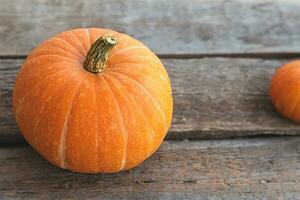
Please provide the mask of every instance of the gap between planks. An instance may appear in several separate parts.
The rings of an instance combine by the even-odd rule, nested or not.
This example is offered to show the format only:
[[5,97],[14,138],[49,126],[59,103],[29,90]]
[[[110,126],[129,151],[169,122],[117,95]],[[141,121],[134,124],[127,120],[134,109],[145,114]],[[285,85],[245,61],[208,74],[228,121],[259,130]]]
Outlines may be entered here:
[[[217,137],[210,135],[200,137],[202,138],[192,136],[196,134],[193,134],[189,135],[188,132],[186,137],[179,136],[175,136],[175,137],[169,133],[170,134],[167,134],[162,143],[167,142],[179,142],[183,141],[190,142],[197,142],[197,141],[201,142],[208,141],[206,142],[215,141],[226,141],[230,140],[234,141],[243,140],[251,140],[255,139],[259,140],[260,139],[264,140],[268,139],[285,138],[285,139],[294,138],[296,139],[299,138],[299,135],[288,135],[268,134],[269,135],[264,134],[248,135],[244,136],[241,134],[240,136],[234,135],[227,137],[229,136],[221,136]],[[29,146],[29,143],[25,140],[21,134],[17,135],[13,135],[1,136],[0,134],[0,148],[13,147]]]

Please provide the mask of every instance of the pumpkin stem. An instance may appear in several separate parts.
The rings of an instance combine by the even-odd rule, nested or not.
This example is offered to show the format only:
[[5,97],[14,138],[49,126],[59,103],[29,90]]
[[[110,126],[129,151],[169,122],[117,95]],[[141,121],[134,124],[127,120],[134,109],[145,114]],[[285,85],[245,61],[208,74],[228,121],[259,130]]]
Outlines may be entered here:
[[98,73],[103,72],[106,68],[106,66],[109,54],[112,49],[118,42],[118,41],[114,36],[110,35],[103,35],[92,44],[87,54],[86,59],[84,62],[84,68],[90,72],[94,73]]

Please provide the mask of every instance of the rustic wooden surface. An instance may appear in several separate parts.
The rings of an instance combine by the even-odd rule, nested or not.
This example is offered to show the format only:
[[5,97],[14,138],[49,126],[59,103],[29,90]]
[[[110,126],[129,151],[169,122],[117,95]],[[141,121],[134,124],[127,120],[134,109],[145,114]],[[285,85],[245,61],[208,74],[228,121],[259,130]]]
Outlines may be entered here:
[[[162,59],[170,76],[173,88],[174,102],[174,112],[173,123],[167,138],[170,139],[183,139],[190,138],[194,139],[213,138],[221,138],[241,136],[260,135],[268,134],[277,135],[300,135],[300,126],[281,117],[275,110],[268,96],[269,82],[275,70],[287,60],[278,60],[223,58],[205,58],[201,59]],[[11,98],[13,82],[17,72],[23,60],[21,59],[1,59],[0,65],[0,143],[22,142],[22,138],[11,113]]]
[[292,137],[280,138],[245,139],[229,140],[205,141],[168,141],[163,144],[158,152],[140,166],[132,170],[116,174],[92,175],[72,173],[52,166],[29,147],[8,147],[0,149],[0,198],[21,199],[118,199],[126,198],[131,199],[214,199],[218,200],[225,199],[235,200],[246,199],[260,199],[295,200],[300,198],[300,145],[299,147],[300,137]]
[[[300,57],[300,2],[296,0],[229,0],[197,0],[175,0],[171,1],[153,0],[90,0],[86,1],[74,0],[0,0],[0,168],[0,199],[152,199],[249,200],[264,199],[295,200],[300,199],[300,126],[281,117],[274,109],[268,96],[269,82],[276,69],[284,63]],[[78,174],[56,168],[41,157],[23,140],[11,113],[11,98],[13,82],[21,64],[28,53],[40,42],[61,31],[79,27],[102,27],[111,28],[132,35],[146,44],[160,56],[170,75],[174,97],[174,114],[172,126],[161,148],[140,166],[132,170],[116,174]]]
[[283,1],[279,0],[233,0],[229,1],[219,0],[212,1],[206,0],[174,0],[170,1],[154,0],[104,0],[100,1],[96,0],[83,1],[77,0],[1,0],[0,13],[0,55],[25,55],[40,42],[58,32],[77,27],[108,27],[131,35],[144,42],[157,53],[164,54],[183,54],[237,53],[252,52],[256,53],[263,52],[300,52],[300,12],[300,3],[296,0]]

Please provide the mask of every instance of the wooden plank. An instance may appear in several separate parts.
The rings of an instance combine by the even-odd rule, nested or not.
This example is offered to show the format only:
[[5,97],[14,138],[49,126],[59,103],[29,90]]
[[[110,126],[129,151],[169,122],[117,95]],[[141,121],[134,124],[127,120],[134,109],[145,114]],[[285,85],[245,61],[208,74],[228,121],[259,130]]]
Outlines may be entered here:
[[250,200],[255,199],[265,199],[292,200],[300,198],[300,137],[282,137],[272,138],[267,138],[203,141],[166,141],[157,152],[140,166],[132,170],[115,174],[80,174],[58,169],[43,159],[29,147],[0,147],[0,199],[212,199],[216,200],[227,199],[235,200],[240,199]]
[[[241,59],[223,58],[205,58],[203,59],[162,59],[170,75],[173,89],[174,101],[174,112],[173,123],[167,138],[172,139],[197,138],[221,138],[243,136],[268,134],[275,135],[300,135],[300,126],[281,117],[275,110],[272,105],[268,96],[268,89],[270,80],[277,67],[288,61],[286,60]],[[0,59],[0,143],[6,143],[22,141],[17,127],[11,113],[11,104],[12,84],[23,59]]]
[[12,114],[11,102],[12,90],[15,78],[20,67],[23,61],[23,59],[15,59],[17,60],[11,59],[0,59],[0,144],[5,143],[24,142],[24,141],[20,134],[17,126]]
[[178,0],[169,1],[151,0],[91,0],[87,1],[73,0],[9,0],[0,0],[0,55],[27,55],[31,49],[43,40],[59,32],[69,29],[80,27],[104,27],[114,29],[131,35],[144,42],[158,54],[177,54],[181,53],[188,54],[225,53],[244,52],[300,52],[300,12],[300,1],[260,0],[246,1],[242,0],[218,1],[201,0],[197,1],[191,0],[182,1]]

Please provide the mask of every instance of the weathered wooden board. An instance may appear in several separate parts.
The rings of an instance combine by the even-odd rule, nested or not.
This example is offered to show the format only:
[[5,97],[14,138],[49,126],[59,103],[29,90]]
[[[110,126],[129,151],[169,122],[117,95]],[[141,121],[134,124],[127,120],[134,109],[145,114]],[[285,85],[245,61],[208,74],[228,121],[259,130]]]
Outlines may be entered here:
[[132,170],[116,174],[84,174],[72,173],[55,167],[43,159],[29,147],[0,147],[0,199],[204,199],[210,199],[219,200],[223,199],[238,200],[266,199],[289,200],[300,199],[300,137],[278,137],[272,138],[225,140],[205,141],[169,141],[164,143],[158,152],[140,166]]
[[[268,96],[268,89],[270,80],[277,67],[288,60],[240,59],[223,58],[206,58],[202,59],[162,59],[170,75],[173,89],[174,101],[174,111],[173,124],[167,137],[171,139],[194,138],[219,138],[243,136],[267,134],[288,135],[295,135],[300,134],[300,126],[281,117],[275,110],[272,105]],[[13,81],[22,62],[22,59],[0,59],[0,143],[4,143],[20,141],[21,137],[19,131],[11,114],[11,98]]]
[[176,54],[180,53],[189,54],[247,52],[300,52],[300,11],[300,2],[296,0],[283,1],[279,0],[254,0],[250,1],[238,0],[225,1],[221,0],[210,1],[206,0],[174,0],[170,1],[152,0],[91,0],[87,1],[75,0],[0,0],[0,55],[27,55],[31,49],[43,40],[57,33],[68,29],[82,27],[104,27],[114,29],[131,35],[144,42],[157,53],[164,54]]

